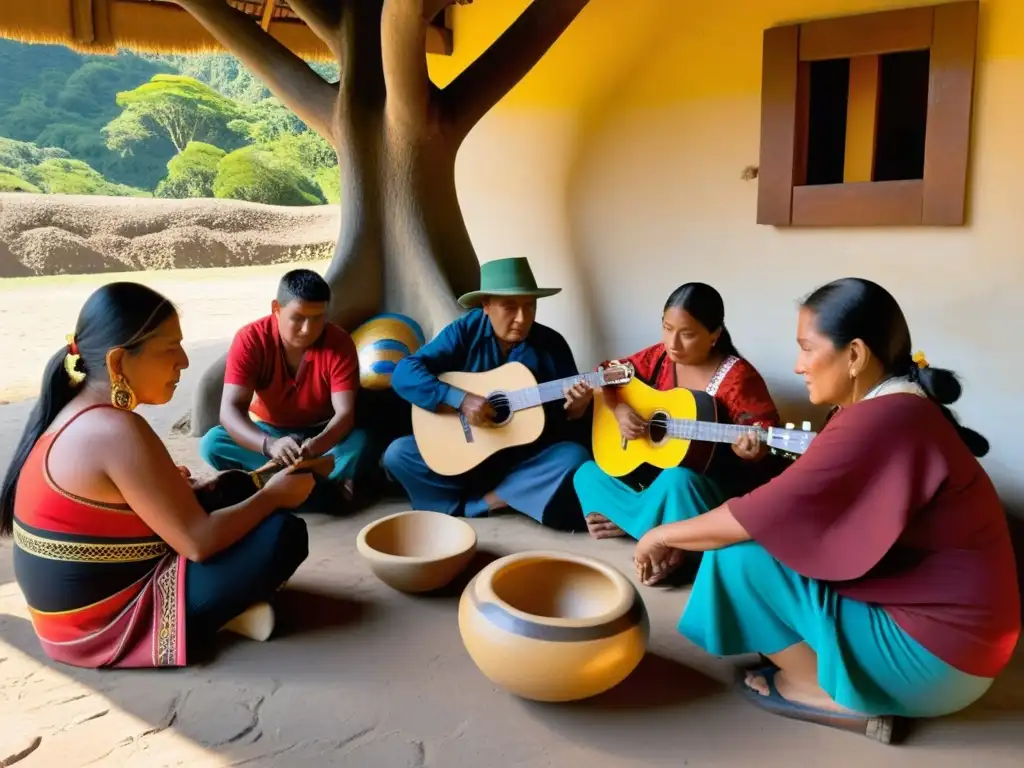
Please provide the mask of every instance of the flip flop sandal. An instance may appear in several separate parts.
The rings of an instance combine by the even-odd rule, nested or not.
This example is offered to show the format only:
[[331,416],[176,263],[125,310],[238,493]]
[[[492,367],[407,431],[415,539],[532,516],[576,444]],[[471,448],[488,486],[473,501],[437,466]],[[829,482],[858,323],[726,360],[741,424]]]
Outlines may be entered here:
[[[821,709],[790,701],[782,697],[775,685],[774,679],[779,670],[774,664],[761,667],[743,670],[737,681],[737,686],[741,695],[754,705],[771,713],[792,719],[825,726],[863,735],[875,741],[885,744],[890,744],[897,740],[894,736],[900,719],[891,716],[867,717],[857,714],[848,714]],[[758,675],[766,681],[769,691],[767,696],[761,694],[747,685],[745,680],[747,674]]]

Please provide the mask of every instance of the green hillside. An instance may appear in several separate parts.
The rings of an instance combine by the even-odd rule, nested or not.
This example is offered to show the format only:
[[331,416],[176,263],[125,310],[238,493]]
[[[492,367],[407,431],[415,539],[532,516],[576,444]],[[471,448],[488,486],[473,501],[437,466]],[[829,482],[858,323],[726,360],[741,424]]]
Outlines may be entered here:
[[[328,144],[281,105],[234,57],[228,55],[152,56],[123,52],[116,56],[83,56],[61,46],[29,45],[0,39],[0,191],[175,197],[225,197],[286,205],[305,205],[336,201],[340,184],[336,157]],[[328,78],[336,79],[337,71],[321,64],[315,68]]]

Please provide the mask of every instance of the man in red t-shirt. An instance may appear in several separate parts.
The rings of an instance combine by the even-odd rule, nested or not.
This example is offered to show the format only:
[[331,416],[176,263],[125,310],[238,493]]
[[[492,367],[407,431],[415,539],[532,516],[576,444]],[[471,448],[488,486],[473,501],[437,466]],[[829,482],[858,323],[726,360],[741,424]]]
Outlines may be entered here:
[[219,471],[232,469],[255,470],[271,459],[284,464],[328,454],[336,463],[327,480],[340,491],[341,501],[351,501],[354,481],[368,468],[368,435],[355,427],[355,401],[359,386],[359,367],[356,347],[348,333],[325,319],[331,291],[321,275],[303,268],[286,273],[281,280],[271,314],[242,328],[235,336],[228,353],[220,413],[221,425],[210,430],[200,442],[200,454],[206,462]]

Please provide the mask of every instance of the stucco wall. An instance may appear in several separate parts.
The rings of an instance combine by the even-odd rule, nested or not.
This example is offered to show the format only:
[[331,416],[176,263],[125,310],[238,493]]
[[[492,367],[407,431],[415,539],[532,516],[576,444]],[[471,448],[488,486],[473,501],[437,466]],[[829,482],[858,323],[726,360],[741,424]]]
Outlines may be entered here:
[[[961,373],[966,391],[957,413],[991,440],[993,450],[984,463],[1011,504],[1024,503],[1024,445],[1019,436],[1024,425],[1022,345],[1024,314],[1018,307],[1024,289],[1021,202],[1024,192],[1024,99],[1024,1],[983,0],[967,227],[957,228],[780,230],[755,224],[757,182],[741,180],[743,167],[758,163],[761,33],[777,22],[920,4],[887,0],[720,0],[713,4],[676,0],[593,0],[573,27],[524,81],[470,136],[458,161],[459,194],[481,260],[519,254],[530,256],[540,279],[565,285],[567,291],[544,305],[542,319],[565,331],[583,366],[609,355],[628,353],[657,339],[660,307],[671,288],[690,279],[713,283],[726,297],[728,323],[739,348],[761,369],[788,420],[812,416],[801,379],[794,375],[796,302],[820,283],[850,274],[877,280],[895,294],[908,317],[916,346],[933,362]],[[511,1],[500,12],[492,2],[469,5],[457,20],[457,56],[434,73],[443,81],[471,59],[525,4]]]

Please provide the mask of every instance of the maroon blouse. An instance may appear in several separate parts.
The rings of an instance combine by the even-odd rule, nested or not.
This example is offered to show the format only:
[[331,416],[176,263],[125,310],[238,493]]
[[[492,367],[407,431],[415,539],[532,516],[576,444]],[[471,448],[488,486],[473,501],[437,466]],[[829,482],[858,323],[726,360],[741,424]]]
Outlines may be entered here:
[[827,582],[844,597],[882,606],[907,633],[940,659],[967,674],[993,678],[1009,661],[1021,631],[1020,596],[1014,557],[1005,514],[991,480],[935,404],[914,394],[881,395],[839,410],[794,465],[765,485],[727,503],[731,512],[748,533],[777,559],[804,576]]

